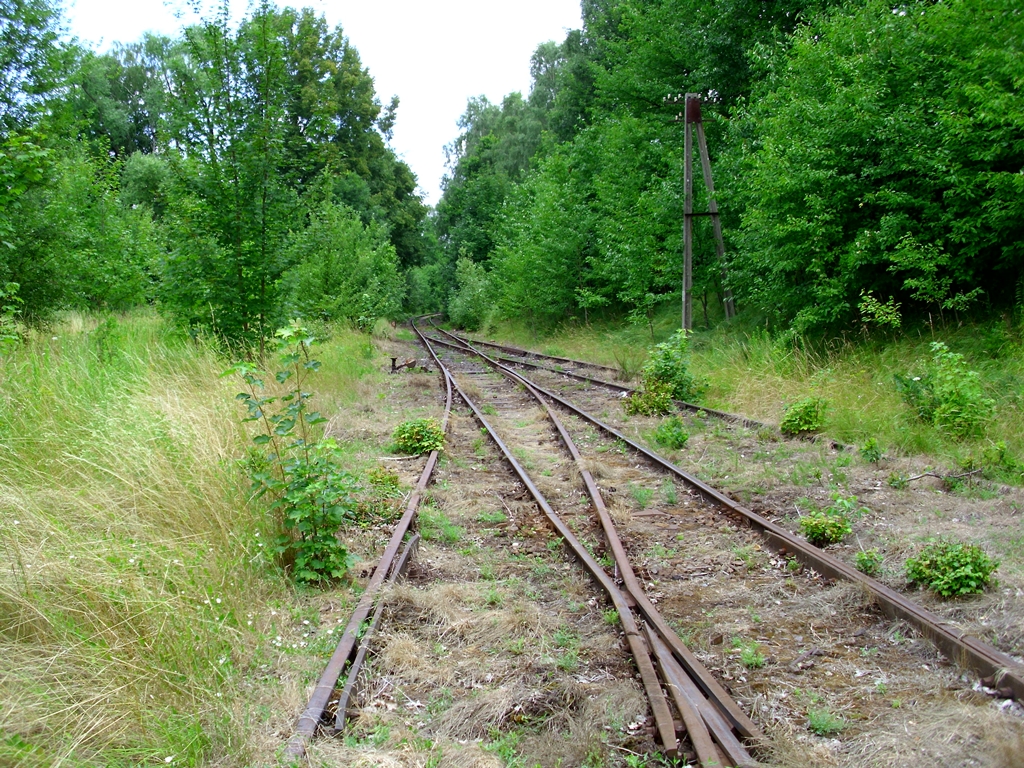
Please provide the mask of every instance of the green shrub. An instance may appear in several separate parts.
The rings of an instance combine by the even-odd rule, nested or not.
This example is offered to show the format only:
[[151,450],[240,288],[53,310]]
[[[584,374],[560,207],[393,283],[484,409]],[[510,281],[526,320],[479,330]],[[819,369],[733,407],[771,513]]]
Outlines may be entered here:
[[393,434],[396,450],[401,453],[416,455],[442,450],[444,445],[444,433],[439,422],[433,418],[424,418],[404,422],[397,427]]
[[844,496],[837,492],[830,494],[833,502],[826,510],[827,514],[848,518],[860,518],[869,512],[868,508],[863,506],[857,507],[857,499],[856,495]]
[[869,576],[874,576],[879,573],[883,560],[881,553],[876,549],[858,551],[855,556],[855,564],[858,570]]
[[845,721],[841,718],[836,716],[827,709],[823,708],[812,708],[808,709],[807,713],[809,730],[819,736],[833,736],[841,732],[845,727]]
[[638,415],[651,416],[669,414],[674,408],[671,384],[655,379],[649,379],[645,377],[643,383],[642,389],[632,393],[624,402],[624,409],[627,415]]
[[830,509],[815,511],[801,517],[799,525],[807,540],[815,546],[822,547],[839,542],[852,531],[851,523],[845,514],[834,512]]
[[657,428],[654,433],[654,438],[657,443],[662,446],[674,450],[680,450],[686,445],[689,435],[685,428],[683,421],[679,416],[673,416],[663,421]]
[[958,440],[981,434],[985,423],[991,416],[994,408],[994,400],[985,397],[981,387],[979,373],[969,370],[961,354],[950,352],[944,342],[932,342],[933,359],[926,373],[919,376],[895,376],[896,387],[906,403],[916,410],[919,419],[936,427]]
[[878,463],[883,457],[883,453],[875,437],[871,437],[866,441],[864,445],[860,447],[859,452],[863,459],[871,463]]
[[746,667],[750,669],[757,669],[763,667],[766,661],[766,657],[762,654],[758,645],[755,641],[747,641],[737,637],[732,640],[733,648],[739,651],[741,663]]
[[480,329],[487,321],[488,316],[493,312],[494,303],[493,299],[494,289],[490,276],[484,266],[460,254],[456,264],[455,276],[457,287],[452,293],[447,306],[449,318],[456,326],[472,331]]
[[277,538],[277,549],[279,553],[292,558],[292,572],[297,581],[310,584],[330,581],[342,578],[348,570],[349,560],[347,550],[335,535],[343,523],[353,517],[356,506],[354,496],[358,489],[353,478],[340,468],[340,450],[332,437],[294,453],[281,464],[285,477],[281,482],[273,478],[260,481],[265,489],[276,496],[269,508],[281,513],[285,531]]
[[783,418],[780,424],[780,431],[788,435],[796,435],[816,432],[820,430],[823,424],[827,403],[825,399],[817,397],[807,397],[786,406]]
[[255,498],[269,497],[270,511],[279,515],[283,530],[276,540],[277,552],[291,563],[293,576],[301,583],[320,583],[342,578],[347,571],[349,560],[347,550],[335,535],[344,521],[352,518],[356,506],[355,497],[358,487],[352,477],[341,468],[340,449],[333,439],[321,439],[320,425],[326,421],[319,413],[309,411],[307,402],[312,395],[305,387],[308,377],[320,368],[319,361],[312,359],[309,352],[314,340],[303,326],[295,323],[277,332],[277,350],[281,369],[274,376],[279,385],[290,382],[288,393],[279,398],[263,396],[264,383],[257,368],[245,363],[236,364],[228,371],[241,376],[248,389],[235,397],[246,405],[249,414],[244,421],[257,423],[262,429],[252,440],[256,447],[250,456],[248,468]]
[[907,559],[905,565],[907,578],[911,582],[931,589],[943,597],[948,597],[982,592],[990,582],[991,576],[999,564],[988,557],[979,546],[951,540],[940,540],[928,544],[919,555]]
[[907,488],[909,483],[908,477],[897,472],[893,471],[889,475],[887,479],[887,484],[891,487],[898,490],[902,490]]
[[894,374],[894,381],[896,389],[906,404],[915,410],[919,419],[927,423],[933,423],[935,408],[935,396],[929,375],[926,373],[919,376],[903,376],[899,374]]
[[657,345],[651,349],[649,358],[641,370],[646,389],[648,382],[655,381],[663,382],[669,385],[672,399],[687,400],[697,398],[703,389],[700,381],[689,373],[688,331],[679,328],[668,341]]
[[985,469],[985,475],[991,479],[1004,479],[1010,482],[1020,483],[1024,473],[1024,465],[1010,453],[1005,441],[998,441],[982,450],[981,464]]

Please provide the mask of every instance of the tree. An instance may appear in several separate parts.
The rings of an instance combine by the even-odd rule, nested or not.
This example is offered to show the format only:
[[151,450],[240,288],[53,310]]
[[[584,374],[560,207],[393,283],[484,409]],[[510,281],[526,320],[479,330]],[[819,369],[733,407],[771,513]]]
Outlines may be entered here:
[[281,255],[285,237],[298,216],[297,193],[286,185],[282,169],[284,158],[286,75],[277,14],[265,2],[233,34],[224,8],[219,17],[186,29],[170,64],[169,132],[183,156],[173,162],[174,180],[170,201],[173,214],[167,217],[173,245],[165,274],[163,300],[187,326],[205,327],[228,340],[262,341],[275,330],[280,278],[287,265]]
[[[493,266],[489,273],[503,313],[530,316],[544,322],[606,306],[645,322],[658,304],[680,293],[681,269],[683,130],[672,123],[675,110],[662,103],[667,93],[703,92],[709,116],[722,118],[765,72],[759,51],[779,44],[826,0],[789,0],[769,3],[741,0],[705,5],[686,0],[584,0],[582,30],[570,32],[563,43],[543,43],[531,58],[532,90],[525,102],[513,93],[499,107],[482,99],[471,101],[461,123],[462,133],[451,148],[452,167],[438,211],[438,234],[450,260],[461,254]],[[696,291],[706,299],[709,291],[720,293],[721,265],[707,236],[695,254]],[[722,150],[724,118],[707,122],[712,155]],[[569,283],[557,289],[549,285],[563,275]]]
[[458,126],[464,131],[446,150],[450,171],[443,181],[444,194],[438,206],[437,224],[439,240],[452,262],[463,255],[479,262],[487,261],[494,247],[494,230],[505,200],[513,186],[523,179],[530,166],[530,162],[540,143],[542,126],[537,117],[537,111],[517,92],[506,97],[500,106],[490,103],[485,97],[471,98]]
[[919,2],[895,9],[881,1],[838,11],[798,34],[789,54],[778,59],[756,97],[739,111],[735,132],[736,151],[740,158],[733,179],[734,203],[744,210],[733,267],[737,286],[748,300],[798,330],[844,323],[852,316],[861,291],[892,296],[909,305],[963,308],[976,287],[1008,300],[1024,262],[1020,168],[1024,167],[1024,147],[1019,129],[1024,115],[1014,85],[1024,74],[1019,55],[1006,54],[1024,31],[1024,17],[1012,3],[959,0],[941,4]]
[[493,303],[491,282],[484,266],[463,256],[456,263],[456,288],[448,303],[447,309],[450,318],[456,325],[472,331],[480,328],[488,320],[493,308]]
[[497,237],[498,245],[494,252],[492,278],[499,308],[505,316],[521,318],[534,328],[556,322],[576,310],[578,292],[587,290],[586,246],[591,231],[590,214],[581,198],[571,172],[571,159],[564,154],[557,152],[544,161],[543,166],[512,192],[502,217]]
[[160,133],[166,114],[168,62],[174,44],[169,38],[147,34],[140,42],[117,46],[108,54],[84,53],[72,78],[71,89],[65,99],[80,137],[120,158],[135,153],[151,154],[166,148]]
[[395,122],[398,105],[396,96],[384,107],[376,96],[372,77],[339,26],[330,30],[325,19],[308,8],[301,9],[266,10],[278,27],[286,73],[284,115],[285,173],[290,186],[302,193],[325,172],[339,176],[338,201],[357,209],[365,225],[373,221],[385,225],[403,267],[419,264],[426,251],[420,228],[428,210],[416,192],[417,178],[386,144]]
[[[330,286],[303,304],[294,294],[296,285],[313,286],[313,266],[292,246],[307,237],[319,243],[325,232],[355,236],[341,225],[353,212],[372,235],[391,239],[393,253],[413,264],[424,250],[419,225],[425,210],[415,192],[415,178],[383,143],[398,103],[383,110],[374,93],[373,81],[339,27],[332,30],[310,10],[279,9],[264,1],[233,32],[224,9],[219,16],[188,29],[169,57],[169,94],[165,129],[172,147],[164,217],[173,247],[166,263],[163,299],[187,325],[207,329],[232,341],[261,341],[294,309],[350,317],[350,309],[341,309]],[[363,311],[371,313],[393,312],[400,304],[403,288],[387,258],[375,262],[383,270],[375,287],[364,280]],[[137,163],[130,166],[137,189],[145,192],[150,167]],[[377,244],[369,252],[383,254]]]
[[26,124],[43,99],[54,90],[63,78],[64,62],[59,44],[60,30],[59,6],[49,0],[0,0],[0,132],[6,132]]
[[92,157],[84,147],[69,142],[50,151],[24,137],[11,137],[0,147],[0,177],[8,183],[0,185],[0,227],[0,283],[17,282],[24,316],[31,321],[44,318],[58,308],[96,309],[100,308],[125,309],[148,299],[157,252],[157,238],[147,211],[126,209],[120,202],[117,190],[117,168],[105,158]]
[[294,265],[283,275],[284,293],[284,314],[324,320],[371,320],[396,314],[400,308],[404,290],[396,253],[381,225],[374,223],[365,228],[355,211],[344,206],[326,203],[312,214],[310,226],[293,236],[289,242],[287,260]]

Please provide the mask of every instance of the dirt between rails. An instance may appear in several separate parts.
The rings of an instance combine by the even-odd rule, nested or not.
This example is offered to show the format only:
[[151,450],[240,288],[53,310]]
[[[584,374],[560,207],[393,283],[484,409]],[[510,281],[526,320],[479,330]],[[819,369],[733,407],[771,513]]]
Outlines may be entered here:
[[[313,764],[407,766],[586,766],[655,765],[644,697],[607,601],[563,552],[540,514],[465,409],[456,409],[443,459],[420,523],[424,541],[407,583],[393,589],[357,703],[359,711],[344,740],[318,742],[312,752]],[[597,478],[633,562],[666,619],[766,732],[771,742],[756,754],[765,764],[784,766],[1016,766],[1024,753],[1024,720],[1020,706],[990,696],[906,625],[883,618],[851,584],[824,584],[814,572],[796,568],[764,547],[758,536],[696,498],[626,449],[573,417],[564,418]],[[660,453],[795,531],[798,510],[827,504],[835,487],[868,508],[846,545],[830,550],[850,562],[858,547],[878,547],[886,557],[882,581],[905,591],[901,562],[936,525],[978,541],[1003,560],[999,585],[984,596],[951,602],[914,597],[1014,656],[1022,656],[1022,575],[1020,491],[970,496],[941,493],[927,479],[899,492],[884,483],[893,468],[910,475],[923,466],[910,460],[874,466],[810,442],[781,440],[709,419],[686,417],[692,438],[682,451]],[[578,476],[537,407],[492,375],[461,375],[485,412],[559,512],[600,557],[605,554]],[[582,407],[646,441],[658,420],[624,417],[617,395],[557,376],[533,371],[525,374],[564,392]],[[424,374],[407,373],[401,397],[437,404],[437,387],[423,385]],[[396,354],[423,357],[423,352],[394,341]],[[403,478],[413,481],[417,462],[402,462]]]

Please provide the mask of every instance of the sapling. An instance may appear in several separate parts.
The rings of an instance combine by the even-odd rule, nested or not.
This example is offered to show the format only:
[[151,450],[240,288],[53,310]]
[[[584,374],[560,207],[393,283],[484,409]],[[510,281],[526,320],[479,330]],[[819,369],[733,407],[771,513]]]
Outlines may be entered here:
[[320,363],[311,357],[310,349],[315,340],[301,324],[295,322],[277,332],[279,369],[274,376],[279,385],[289,385],[286,393],[279,397],[264,395],[265,386],[259,369],[249,363],[238,363],[226,372],[240,375],[248,389],[235,397],[246,405],[248,414],[244,421],[259,424],[260,430],[253,440],[259,455],[248,463],[254,498],[268,497],[270,511],[279,515],[283,530],[277,539],[277,550],[292,566],[293,576],[301,583],[323,583],[344,577],[348,566],[348,552],[335,535],[345,520],[351,518],[356,507],[355,493],[358,489],[354,479],[341,468],[339,447],[332,438],[324,439],[321,425],[327,420],[307,406],[312,393],[305,390],[306,379],[320,368]]

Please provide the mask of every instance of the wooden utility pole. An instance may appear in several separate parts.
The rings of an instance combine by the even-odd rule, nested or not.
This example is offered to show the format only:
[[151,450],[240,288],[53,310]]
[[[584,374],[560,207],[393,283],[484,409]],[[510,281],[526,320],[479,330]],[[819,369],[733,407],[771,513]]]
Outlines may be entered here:
[[[724,313],[729,320],[735,313],[732,291],[725,285],[726,273],[724,262],[725,251],[718,207],[716,202],[709,155],[702,120],[700,94],[688,93],[684,96],[666,97],[665,102],[676,105],[684,103],[684,112],[676,116],[675,121],[684,123],[684,207],[683,238],[684,262],[682,284],[682,328],[692,331],[692,274],[693,220],[694,216],[711,216],[717,255],[722,269]],[[695,129],[703,177],[708,194],[708,212],[697,213],[693,212],[693,137]]]
[[684,218],[683,235],[684,261],[682,287],[682,329],[692,330],[692,259],[693,237],[693,177],[692,154],[692,127],[691,104],[695,105],[697,118],[700,119],[699,100],[695,94],[688,93],[685,97],[684,140]]

